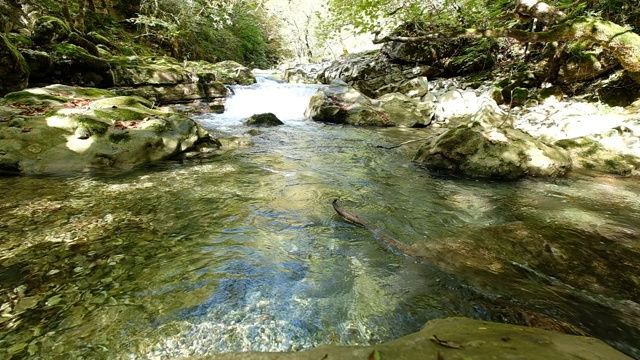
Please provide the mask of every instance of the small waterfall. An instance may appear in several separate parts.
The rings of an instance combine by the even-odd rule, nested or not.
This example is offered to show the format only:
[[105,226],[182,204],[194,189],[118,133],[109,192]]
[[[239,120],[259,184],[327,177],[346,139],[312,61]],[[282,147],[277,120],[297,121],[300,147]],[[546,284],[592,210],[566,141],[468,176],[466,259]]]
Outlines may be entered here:
[[274,114],[287,125],[301,124],[304,119],[304,112],[309,102],[310,97],[319,89],[321,85],[312,85],[281,83],[275,80],[264,77],[256,77],[257,83],[247,86],[235,85],[231,87],[233,94],[226,101],[224,114],[207,114],[198,118],[199,123],[208,128],[220,130],[231,130],[242,125],[245,119],[255,114],[270,112]]

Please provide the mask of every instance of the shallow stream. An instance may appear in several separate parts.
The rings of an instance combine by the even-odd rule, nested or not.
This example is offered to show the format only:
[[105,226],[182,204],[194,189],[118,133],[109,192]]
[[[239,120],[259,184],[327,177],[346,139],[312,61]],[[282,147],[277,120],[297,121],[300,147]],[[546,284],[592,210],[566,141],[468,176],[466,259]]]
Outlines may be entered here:
[[[375,148],[428,135],[429,130],[373,129],[320,124],[305,120],[302,113],[315,86],[279,84],[265,79],[250,87],[236,87],[225,114],[201,116],[196,120],[218,137],[248,136],[241,120],[255,113],[272,111],[286,124],[250,138],[253,144],[203,161],[166,163],[122,175],[104,173],[67,176],[0,178],[0,333],[0,358],[63,359],[161,359],[235,351],[276,351],[299,350],[323,344],[369,344],[393,339],[418,330],[429,319],[457,315],[551,328],[598,337],[633,357],[640,357],[640,183],[633,179],[582,175],[560,180],[528,180],[507,183],[440,177],[414,166],[410,161],[419,143],[390,150]],[[419,258],[404,257],[381,246],[373,234],[340,220],[330,205],[334,199],[397,239],[413,245],[425,255]]]

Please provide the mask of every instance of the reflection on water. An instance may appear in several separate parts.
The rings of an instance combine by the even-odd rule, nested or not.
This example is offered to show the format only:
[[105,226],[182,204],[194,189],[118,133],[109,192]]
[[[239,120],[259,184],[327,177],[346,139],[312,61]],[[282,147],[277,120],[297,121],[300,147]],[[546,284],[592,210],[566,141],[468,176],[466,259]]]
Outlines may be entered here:
[[[408,146],[389,151],[375,148],[378,143],[394,143],[424,135],[393,129],[374,130],[309,123],[297,112],[278,114],[286,124],[254,138],[254,147],[203,163],[170,163],[124,175],[0,179],[0,279],[0,348],[3,358],[162,358],[248,350],[277,351],[302,349],[321,344],[365,344],[389,340],[417,330],[429,319],[459,314],[473,317],[546,327],[598,336],[635,357],[640,356],[640,285],[638,220],[640,216],[640,185],[631,180],[611,178],[576,178],[563,180],[504,183],[434,177],[408,163],[416,148]],[[397,238],[424,250],[424,260],[396,256],[377,244],[367,231],[342,222],[333,212],[330,201],[335,198]],[[242,111],[198,120],[220,133],[243,134]],[[279,106],[297,106],[313,89],[271,84],[271,94],[280,94]],[[260,95],[260,85],[236,91],[247,102]]]

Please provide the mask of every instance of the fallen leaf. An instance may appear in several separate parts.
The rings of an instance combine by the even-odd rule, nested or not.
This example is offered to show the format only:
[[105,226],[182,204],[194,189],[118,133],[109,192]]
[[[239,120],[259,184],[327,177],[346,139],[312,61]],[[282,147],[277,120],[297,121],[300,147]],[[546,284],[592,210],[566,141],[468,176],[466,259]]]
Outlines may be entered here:
[[25,133],[27,132],[31,132],[32,130],[32,128],[28,127],[23,127],[21,130],[21,132]]
[[369,355],[368,360],[381,360],[381,356],[379,352],[376,350],[375,350]]
[[435,342],[439,345],[449,348],[456,349],[460,349],[463,347],[455,342],[443,340],[439,339],[436,335],[432,335],[432,336],[431,340]]

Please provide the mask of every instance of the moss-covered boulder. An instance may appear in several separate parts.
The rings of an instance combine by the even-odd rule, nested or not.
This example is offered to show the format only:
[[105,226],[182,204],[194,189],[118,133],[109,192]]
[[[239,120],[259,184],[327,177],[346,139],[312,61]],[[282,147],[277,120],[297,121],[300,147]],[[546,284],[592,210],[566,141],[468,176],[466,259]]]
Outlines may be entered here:
[[53,65],[53,59],[47,52],[36,50],[25,49],[20,51],[25,60],[30,72],[30,81],[32,85],[46,79],[50,76]]
[[0,108],[14,111],[9,114],[10,121],[0,123],[0,172],[6,174],[23,175],[64,172],[75,172],[101,168],[129,169],[150,162],[173,158],[204,148],[217,148],[220,143],[210,137],[206,131],[187,116],[168,113],[153,109],[151,103],[143,98],[118,96],[106,90],[55,85],[42,88],[35,88],[9,94],[0,101]]
[[375,100],[378,107],[395,126],[402,127],[425,127],[429,125],[434,117],[435,109],[432,103],[422,102],[400,93],[390,93],[382,96]]
[[87,51],[91,55],[96,57],[100,57],[99,51],[96,45],[82,36],[75,32],[71,32],[68,37],[66,41],[69,43],[80,47]]
[[578,138],[559,140],[554,144],[568,151],[573,160],[574,168],[579,169],[583,169],[612,174],[619,175],[636,175],[640,174],[640,157],[630,154],[625,154],[605,148],[600,142],[588,137],[582,137]]
[[28,66],[24,58],[11,43],[7,40],[5,36],[0,34],[0,97],[10,92],[20,90],[26,88],[28,84],[29,72]]
[[484,126],[476,121],[450,129],[420,149],[413,161],[430,170],[465,175],[463,176],[513,180],[528,176],[543,176],[554,177],[564,175],[571,167],[571,159],[568,153],[562,148],[544,143],[519,130],[494,126]]
[[114,80],[109,62],[91,54],[81,47],[67,42],[63,42],[54,45],[51,54],[53,61],[52,70],[50,74],[45,74],[43,78],[34,78],[34,81],[40,83],[61,83],[71,85],[77,85],[104,88],[114,86]]
[[44,45],[65,40],[69,35],[71,31],[69,27],[65,22],[58,18],[50,16],[44,16],[37,19],[34,25],[32,38],[35,43],[39,45]]
[[259,353],[253,352],[238,354],[221,354],[199,358],[203,360],[229,360],[233,359],[254,360],[309,360],[330,359],[353,360],[376,359],[413,360],[419,359],[482,360],[509,359],[544,360],[553,359],[580,360],[628,360],[632,359],[596,339],[587,337],[569,335],[540,329],[456,317],[452,318],[431,320],[418,332],[381,344],[366,346],[322,346],[307,351],[286,353]]
[[225,61],[217,63],[211,63],[200,61],[195,61],[193,62],[187,62],[186,65],[187,69],[197,74],[201,78],[208,80],[212,80],[220,82],[224,84],[249,85],[256,83],[256,80],[250,69],[234,61]]
[[284,125],[284,124],[281,120],[277,118],[277,116],[272,113],[264,113],[258,114],[253,115],[246,120],[244,124],[251,126],[263,126],[270,127]]

